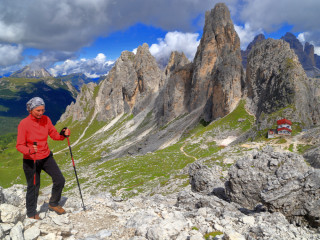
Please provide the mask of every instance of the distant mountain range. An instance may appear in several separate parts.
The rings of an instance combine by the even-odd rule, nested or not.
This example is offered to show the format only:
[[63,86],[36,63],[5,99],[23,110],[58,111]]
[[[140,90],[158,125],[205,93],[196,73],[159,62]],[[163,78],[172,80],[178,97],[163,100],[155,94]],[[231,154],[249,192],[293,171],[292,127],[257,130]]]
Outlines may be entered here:
[[[295,35],[289,32],[287,32],[281,39],[289,43],[291,49],[293,49],[297,56],[298,56],[299,60],[303,67],[308,77],[320,77],[320,56],[314,53],[314,46],[308,42],[306,42],[304,46],[302,44],[296,37]],[[258,34],[254,39],[248,46],[246,50],[242,50],[241,52],[242,58],[242,62],[245,69],[246,67],[247,61],[247,57],[253,46],[257,43],[263,40],[265,40],[265,36],[262,34]]]
[[103,76],[98,78],[90,78],[85,75],[86,74],[80,73],[74,73],[72,74],[63,76],[59,76],[55,78],[60,79],[65,82],[69,81],[78,91],[80,91],[83,84],[87,84],[91,82],[99,82]]

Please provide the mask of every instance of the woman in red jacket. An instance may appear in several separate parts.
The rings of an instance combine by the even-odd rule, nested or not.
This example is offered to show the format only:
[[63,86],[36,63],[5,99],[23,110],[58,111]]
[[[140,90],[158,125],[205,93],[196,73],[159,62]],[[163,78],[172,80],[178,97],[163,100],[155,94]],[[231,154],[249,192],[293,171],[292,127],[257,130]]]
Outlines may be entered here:
[[51,176],[53,183],[51,197],[49,201],[49,209],[59,214],[64,214],[65,210],[59,205],[63,188],[64,188],[65,180],[57,164],[54,159],[51,151],[49,150],[47,141],[48,135],[54,140],[63,140],[70,135],[70,129],[64,128],[59,134],[48,116],[43,115],[45,111],[45,103],[40,97],[34,97],[27,102],[27,111],[31,114],[21,121],[18,127],[17,143],[16,146],[17,150],[23,154],[23,167],[27,182],[26,205],[27,211],[27,215],[29,218],[40,219],[36,211],[37,205],[37,201],[40,185],[40,172],[43,170]]

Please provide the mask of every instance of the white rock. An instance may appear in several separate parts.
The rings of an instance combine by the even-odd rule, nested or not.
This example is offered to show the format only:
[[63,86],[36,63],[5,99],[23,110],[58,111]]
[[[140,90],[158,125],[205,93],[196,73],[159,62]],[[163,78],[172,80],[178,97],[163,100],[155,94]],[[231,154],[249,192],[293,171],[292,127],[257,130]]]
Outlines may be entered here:
[[41,212],[39,215],[40,218],[43,219],[45,218],[47,214],[45,213],[47,212]]
[[206,217],[207,213],[207,212],[206,208],[199,208],[198,210],[198,214],[203,217]]
[[44,236],[41,236],[37,239],[40,240],[59,240],[63,238],[61,236],[57,237],[54,233],[50,233]]
[[22,222],[18,222],[11,230],[10,232],[10,236],[12,240],[22,240],[24,239],[23,232],[23,226]]
[[21,217],[19,208],[16,207],[12,205],[8,204],[1,204],[0,206],[1,218],[2,222],[7,223],[12,223],[16,224],[20,217]]
[[146,235],[148,240],[169,240],[170,238],[167,234],[166,232],[161,229],[157,227],[151,227],[153,228],[149,228]]
[[37,239],[40,235],[40,231],[39,227],[35,226],[34,226],[30,228],[26,230],[25,229],[24,236],[25,240],[33,240]]
[[224,232],[224,227],[223,227],[220,225],[216,223],[215,225],[214,223],[214,229],[218,230],[216,231]]
[[4,238],[5,234],[5,233],[1,225],[0,226],[0,239]]
[[253,216],[247,216],[243,217],[241,221],[245,224],[247,224],[251,226],[253,226],[255,224],[255,220]]
[[100,239],[104,239],[108,237],[112,236],[112,232],[108,230],[101,230],[101,232],[100,230],[98,234],[100,238]]
[[204,238],[202,234],[200,232],[196,231],[194,231],[194,230],[190,232],[191,238],[190,236],[190,240],[203,240]]
[[224,239],[227,240],[245,240],[245,237],[239,233],[234,231],[227,231],[226,233],[225,231],[224,237],[225,235]]
[[68,218],[67,214],[63,214],[65,215],[56,215],[51,218],[54,223],[60,226],[69,224],[70,222],[69,218]]
[[2,223],[0,224],[5,234],[9,234],[10,230],[14,227],[14,224],[10,223],[11,224],[7,223]]
[[185,240],[189,238],[189,233],[185,231],[184,231],[180,233],[176,240]]
[[152,210],[147,210],[149,211],[144,211],[138,212],[135,214],[127,221],[126,226],[128,228],[135,228],[137,233],[137,235],[144,236],[147,232],[148,227],[150,227],[155,220],[159,219],[159,216]]

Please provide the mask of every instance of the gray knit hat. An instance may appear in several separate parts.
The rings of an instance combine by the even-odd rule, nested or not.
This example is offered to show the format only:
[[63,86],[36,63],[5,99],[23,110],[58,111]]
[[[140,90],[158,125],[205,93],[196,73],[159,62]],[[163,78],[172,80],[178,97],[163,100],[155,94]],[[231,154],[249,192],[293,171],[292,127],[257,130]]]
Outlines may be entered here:
[[42,98],[38,97],[35,97],[31,99],[26,103],[27,109],[28,112],[35,108],[39,106],[43,106],[41,105],[45,106],[45,104]]

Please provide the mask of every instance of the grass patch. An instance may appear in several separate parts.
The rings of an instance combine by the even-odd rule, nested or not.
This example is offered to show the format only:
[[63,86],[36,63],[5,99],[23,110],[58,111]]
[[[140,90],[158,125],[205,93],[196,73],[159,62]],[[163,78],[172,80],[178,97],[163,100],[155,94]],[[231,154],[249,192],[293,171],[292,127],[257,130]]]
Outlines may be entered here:
[[301,154],[305,153],[306,151],[315,146],[311,145],[306,144],[308,145],[306,145],[302,144],[298,144],[297,147],[297,151]]
[[293,152],[293,148],[294,146],[295,145],[291,144],[290,143],[288,151],[289,150],[291,152]]
[[278,144],[282,144],[287,143],[287,140],[285,138],[281,138],[275,143]]
[[207,240],[212,239],[217,236],[220,235],[224,234],[223,233],[219,231],[214,231],[216,232],[211,232],[204,235],[204,238]]

